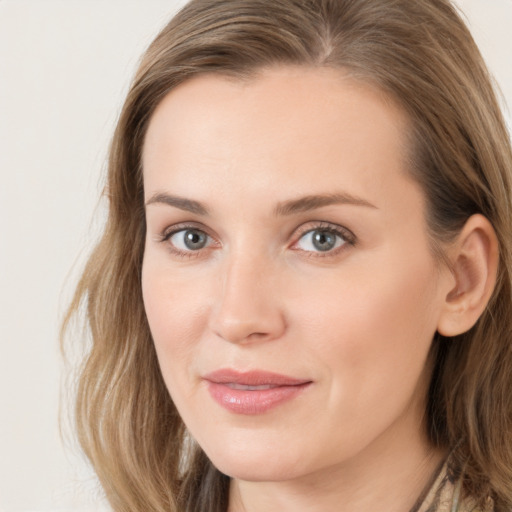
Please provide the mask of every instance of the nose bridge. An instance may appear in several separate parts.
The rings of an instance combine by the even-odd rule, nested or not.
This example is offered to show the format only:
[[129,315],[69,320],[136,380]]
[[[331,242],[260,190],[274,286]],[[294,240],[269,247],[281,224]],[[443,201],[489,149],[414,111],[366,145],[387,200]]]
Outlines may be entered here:
[[228,341],[235,343],[252,342],[258,340],[270,340],[279,337],[285,329],[285,320],[276,288],[276,264],[272,259],[254,251],[246,250],[239,250],[231,253],[223,263],[218,282],[218,293],[212,316],[212,330],[219,336]]

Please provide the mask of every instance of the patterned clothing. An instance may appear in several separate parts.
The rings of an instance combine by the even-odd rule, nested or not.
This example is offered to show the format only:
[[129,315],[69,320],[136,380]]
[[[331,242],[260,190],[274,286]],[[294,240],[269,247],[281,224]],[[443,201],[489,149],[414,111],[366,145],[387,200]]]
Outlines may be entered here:
[[471,498],[463,498],[461,491],[461,481],[453,478],[448,470],[448,465],[446,462],[442,467],[426,495],[418,505],[412,508],[410,512],[493,512],[494,508],[491,500],[485,508],[477,508],[474,502]]

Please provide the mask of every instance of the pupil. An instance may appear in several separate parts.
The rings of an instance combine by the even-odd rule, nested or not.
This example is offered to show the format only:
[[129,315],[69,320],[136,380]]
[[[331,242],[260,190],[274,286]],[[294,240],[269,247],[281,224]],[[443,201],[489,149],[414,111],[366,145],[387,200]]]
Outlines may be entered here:
[[206,237],[203,233],[196,231],[187,231],[185,235],[185,245],[190,249],[200,249],[204,247],[206,243]]
[[336,241],[334,235],[328,232],[322,231],[316,231],[313,236],[313,243],[316,249],[322,251],[326,251],[332,249],[335,245]]

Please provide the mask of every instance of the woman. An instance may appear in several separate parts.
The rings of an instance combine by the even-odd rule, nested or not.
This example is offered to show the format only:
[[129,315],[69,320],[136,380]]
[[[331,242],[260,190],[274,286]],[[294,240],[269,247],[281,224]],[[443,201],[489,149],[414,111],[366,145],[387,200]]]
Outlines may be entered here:
[[107,189],[110,207],[105,231],[83,274],[67,319],[85,302],[93,342],[80,374],[77,395],[77,423],[80,440],[115,511],[245,511],[276,510],[503,511],[512,509],[511,190],[512,151],[485,66],[466,27],[448,1],[372,0],[193,0],[166,26],[144,55],[117,126],[111,150]]

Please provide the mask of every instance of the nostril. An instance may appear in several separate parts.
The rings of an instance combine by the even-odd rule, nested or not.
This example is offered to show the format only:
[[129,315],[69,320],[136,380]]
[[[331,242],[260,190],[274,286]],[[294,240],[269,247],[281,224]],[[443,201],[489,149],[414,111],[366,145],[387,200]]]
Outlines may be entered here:
[[252,340],[255,341],[263,340],[271,337],[271,334],[270,333],[260,332],[255,332],[251,334],[247,337],[248,342]]

